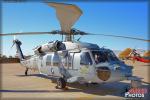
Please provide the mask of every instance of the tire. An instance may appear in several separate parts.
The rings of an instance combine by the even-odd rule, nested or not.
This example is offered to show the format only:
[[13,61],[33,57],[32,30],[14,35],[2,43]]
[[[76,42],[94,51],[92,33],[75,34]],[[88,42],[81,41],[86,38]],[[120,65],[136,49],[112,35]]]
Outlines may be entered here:
[[28,67],[25,71],[25,76],[29,75],[28,74]]
[[66,82],[63,78],[59,78],[57,81],[57,86],[55,86],[59,89],[62,89],[66,87]]
[[26,71],[25,74],[26,77],[28,75]]

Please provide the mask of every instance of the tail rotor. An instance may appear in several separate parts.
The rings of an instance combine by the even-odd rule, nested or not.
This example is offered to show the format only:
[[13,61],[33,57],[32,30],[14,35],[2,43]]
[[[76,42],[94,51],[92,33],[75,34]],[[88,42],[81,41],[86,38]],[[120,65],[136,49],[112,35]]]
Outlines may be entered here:
[[13,43],[11,47],[12,49],[15,44],[16,36],[14,35],[13,39]]

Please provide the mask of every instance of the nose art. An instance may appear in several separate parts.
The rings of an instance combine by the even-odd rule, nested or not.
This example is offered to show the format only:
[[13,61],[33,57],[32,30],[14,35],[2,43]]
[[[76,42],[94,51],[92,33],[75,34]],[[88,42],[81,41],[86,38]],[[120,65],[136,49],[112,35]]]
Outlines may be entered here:
[[104,81],[106,81],[110,78],[111,72],[109,68],[107,67],[99,67],[97,70],[97,74],[98,78]]

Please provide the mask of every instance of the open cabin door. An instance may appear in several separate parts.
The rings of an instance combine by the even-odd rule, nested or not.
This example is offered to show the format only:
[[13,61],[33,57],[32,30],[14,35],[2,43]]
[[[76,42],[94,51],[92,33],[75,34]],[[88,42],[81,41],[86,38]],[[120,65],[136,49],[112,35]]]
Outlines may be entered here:
[[64,65],[64,68],[68,71],[71,76],[76,76],[80,73],[78,71],[80,67],[80,53],[69,53],[69,55],[64,59],[65,63],[63,61]]

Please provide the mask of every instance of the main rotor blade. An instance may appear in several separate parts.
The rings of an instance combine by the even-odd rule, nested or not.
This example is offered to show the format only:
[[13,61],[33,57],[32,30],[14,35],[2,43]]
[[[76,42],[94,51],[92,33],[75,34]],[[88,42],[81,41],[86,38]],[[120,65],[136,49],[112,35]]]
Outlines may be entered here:
[[61,27],[61,31],[63,31],[65,33],[70,33],[71,28],[79,17],[81,16],[82,12],[77,6],[71,4],[57,3],[48,3],[48,5],[55,8],[56,10],[56,14],[59,21]]
[[[150,40],[142,39],[143,38],[130,37],[126,36],[114,35],[100,34],[95,34],[83,32],[78,30],[77,32],[73,32],[75,36],[76,35],[98,35],[110,37],[124,38],[128,39],[137,40],[141,41],[150,42]],[[65,35],[67,34],[62,32],[62,31],[54,30],[55,31],[47,32],[30,32],[16,33],[12,33],[0,34],[0,36],[10,36],[14,35],[12,36],[17,35],[33,35],[46,34],[54,34],[52,35],[57,34],[62,34],[63,33]]]
[[0,34],[0,36],[5,36],[18,35],[32,35],[45,34],[54,34],[56,33],[48,32],[24,32],[22,33],[12,33]]
[[99,35],[103,36],[112,37],[123,38],[130,39],[143,41],[148,42],[150,42],[150,40],[143,39],[141,38],[132,37],[124,36],[116,35],[112,35],[100,34],[96,34],[86,33],[82,35]]
[[143,39],[141,38],[131,37],[125,36],[117,35],[103,34],[97,34],[87,33],[83,31],[78,30],[74,28],[72,30],[75,36],[76,35],[98,35],[110,37],[113,37],[117,38],[115,37],[119,38],[123,38],[130,39],[143,41],[148,42],[150,42],[150,40]]

